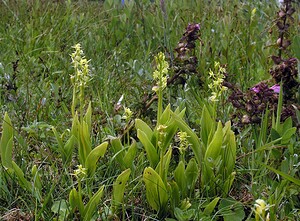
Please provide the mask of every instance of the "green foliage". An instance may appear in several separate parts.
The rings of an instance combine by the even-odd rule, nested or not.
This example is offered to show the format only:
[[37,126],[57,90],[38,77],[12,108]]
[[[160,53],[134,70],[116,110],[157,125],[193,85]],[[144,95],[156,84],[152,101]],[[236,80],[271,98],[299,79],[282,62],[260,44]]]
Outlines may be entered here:
[[122,205],[123,201],[126,184],[128,180],[131,173],[131,171],[129,168],[125,170],[118,176],[113,185],[113,195],[112,204],[111,209],[112,207],[112,211],[114,214],[121,205]]
[[99,158],[104,156],[105,153],[108,145],[108,142],[104,142],[90,151],[90,152],[86,158],[85,163],[85,165],[88,171],[88,174],[91,178],[94,175],[96,168],[97,163]]
[[192,149],[194,153],[201,172],[201,181],[202,187],[206,188],[209,193],[214,195],[222,193],[225,197],[229,191],[234,179],[235,175],[234,171],[236,155],[236,145],[235,136],[231,128],[230,122],[227,122],[224,127],[220,121],[216,129],[212,126],[209,127],[205,125],[214,125],[214,121],[205,106],[203,109],[201,122],[203,126],[201,134],[203,143],[201,143],[199,138],[185,122],[174,115],[180,129],[187,132]]
[[[294,103],[295,115],[282,121],[281,116],[287,103],[282,91],[279,95],[278,111],[270,118],[271,108],[264,113],[260,126],[247,125],[243,128],[228,120],[235,114],[227,101],[228,94],[225,90],[217,103],[208,101],[212,91],[218,95],[222,79],[228,80],[244,89],[253,87],[258,81],[269,80],[270,56],[279,48],[274,44],[278,37],[276,32],[278,9],[277,1],[204,1],[140,1],[126,0],[124,5],[115,0],[91,1],[12,1],[3,0],[0,4],[1,15],[0,28],[0,112],[3,116],[0,145],[0,220],[176,220],[254,220],[255,212],[254,200],[265,198],[270,220],[300,220],[299,179],[299,133],[300,112]],[[188,23],[200,24],[200,41],[196,41],[194,54],[185,52],[185,61],[197,56],[197,66],[194,74],[182,73],[187,81],[183,84],[169,84],[167,77],[171,77],[175,74],[174,50]],[[292,40],[287,55],[299,58],[299,43],[297,19],[288,27],[288,37]],[[217,57],[221,68],[226,67],[226,73],[220,78],[210,78],[209,70],[218,71],[214,66]],[[130,117],[122,119],[122,111],[126,106],[132,110]],[[299,4],[293,3],[294,10],[299,11]],[[121,96],[126,99],[118,101]],[[208,90],[211,85],[214,91]]]
[[13,140],[13,129],[11,121],[7,113],[5,113],[5,114],[2,127],[3,128],[2,133],[0,144],[1,156],[1,162],[3,166],[7,169],[12,169],[12,158]]
[[146,194],[147,200],[151,207],[158,212],[162,214],[166,212],[167,208],[168,198],[168,193],[165,184],[160,176],[155,170],[150,167],[146,167],[144,171],[143,176],[143,181],[145,182],[146,188]]
[[245,215],[243,207],[243,205],[239,202],[229,198],[226,198],[221,200],[219,205],[218,208],[223,217],[224,221],[229,221],[231,220],[236,221],[240,221],[244,219]]
[[132,140],[132,144],[130,146],[126,147],[123,146],[120,138],[113,138],[110,143],[111,143],[114,154],[115,154],[113,158],[117,159],[116,160],[120,165],[122,169],[132,168],[132,170],[134,166],[133,162],[136,155],[137,149],[137,145],[135,140]]
[[82,202],[82,197],[80,191],[78,193],[75,188],[72,189],[69,195],[69,202],[71,209],[73,212],[77,209],[78,209],[81,216],[82,220],[87,220],[85,221],[91,220],[92,217],[95,212],[95,210],[101,199],[101,198],[103,195],[104,186],[101,186],[95,194],[91,197],[86,205],[85,206],[83,200]]

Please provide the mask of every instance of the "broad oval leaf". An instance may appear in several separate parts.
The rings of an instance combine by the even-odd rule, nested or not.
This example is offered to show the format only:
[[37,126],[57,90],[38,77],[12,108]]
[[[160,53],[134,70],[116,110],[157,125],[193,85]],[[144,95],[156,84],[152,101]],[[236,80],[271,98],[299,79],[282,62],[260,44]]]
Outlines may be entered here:
[[152,129],[143,121],[140,119],[136,119],[135,122],[135,126],[137,130],[140,130],[144,132],[147,136],[149,140],[151,140],[154,133]]
[[166,208],[168,200],[168,195],[166,187],[161,178],[155,170],[150,167],[146,167],[144,171],[143,176],[143,181],[145,182],[146,190],[146,197],[148,202],[152,208],[153,209],[157,211],[164,211]]
[[121,173],[117,178],[113,185],[113,193],[112,210],[114,214],[115,212],[121,204],[122,204],[125,190],[126,183],[128,180],[131,173],[131,170],[129,169],[127,169]]
[[145,133],[145,132],[138,129],[137,133],[137,137],[139,138],[143,145],[147,154],[147,157],[151,165],[151,166],[155,167],[157,164],[159,160],[159,157],[155,147],[153,145],[148,138],[148,137]]
[[96,165],[99,158],[104,156],[105,153],[108,145],[108,142],[104,142],[92,150],[87,157],[85,162],[85,166],[88,170],[89,177],[90,176],[92,176],[96,169]]
[[185,166],[183,162],[184,161],[180,161],[176,168],[174,172],[174,178],[177,184],[182,195],[182,198],[185,198],[186,196],[186,192],[187,184],[186,182],[187,180],[185,172]]
[[13,129],[11,121],[6,111],[4,118],[2,126],[3,129],[1,139],[0,145],[1,157],[2,164],[5,168],[9,168],[12,169],[12,158],[13,140]]
[[84,221],[90,221],[92,217],[95,212],[95,210],[98,205],[100,200],[103,195],[104,186],[101,186],[99,189],[93,196],[89,201],[85,207],[83,215],[83,217],[82,217]]

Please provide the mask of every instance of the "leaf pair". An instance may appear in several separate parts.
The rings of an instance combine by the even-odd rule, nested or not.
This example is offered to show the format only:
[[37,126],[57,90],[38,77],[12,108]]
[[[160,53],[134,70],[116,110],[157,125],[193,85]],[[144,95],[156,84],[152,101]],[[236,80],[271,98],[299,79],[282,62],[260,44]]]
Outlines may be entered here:
[[119,164],[120,164],[122,169],[132,168],[133,170],[133,162],[136,155],[137,149],[136,141],[133,138],[132,140],[132,144],[128,147],[124,147],[121,142],[120,138],[115,138],[110,141],[114,154],[113,159],[115,158]]
[[167,208],[168,198],[169,200],[167,188],[165,184],[160,176],[155,170],[150,167],[146,167],[144,171],[143,176],[143,181],[145,182],[146,188],[146,197],[148,202],[152,208],[160,213],[164,213]]
[[[179,120],[184,116],[185,110],[179,112],[179,108],[173,113],[170,108],[169,104],[162,114],[160,120],[161,125],[156,125],[156,130],[153,131],[145,122],[139,119],[135,119],[135,126],[137,130],[137,135],[144,147],[149,161],[152,168],[156,168],[156,167],[160,160],[161,152],[163,156],[169,147],[172,140],[178,128],[176,121],[173,116],[176,115]],[[157,128],[163,124],[165,128],[164,134],[164,138],[161,142],[160,146],[158,145],[159,135]]]
[[185,169],[185,165],[183,161],[180,161],[176,168],[174,172],[174,178],[179,188],[179,190],[181,194],[181,198],[183,199],[187,197],[191,194],[193,193],[195,186],[197,180],[199,176],[199,168],[197,163],[195,159],[193,157],[189,162]]
[[86,205],[84,205],[81,194],[74,188],[71,191],[69,195],[69,201],[71,209],[73,212],[77,209],[76,208],[79,210],[82,220],[86,221],[90,221],[94,213],[96,208],[99,203],[101,198],[103,195],[104,186],[101,186],[95,194],[94,194]]
[[214,133],[210,143],[209,143],[205,153],[204,160],[204,165],[202,177],[202,185],[208,185],[211,189],[214,194],[221,193],[225,196],[229,191],[233,181],[235,172],[233,172],[235,166],[236,154],[236,147],[235,136],[231,128],[230,122],[227,122],[223,128],[222,124],[223,123],[219,122],[216,130]]

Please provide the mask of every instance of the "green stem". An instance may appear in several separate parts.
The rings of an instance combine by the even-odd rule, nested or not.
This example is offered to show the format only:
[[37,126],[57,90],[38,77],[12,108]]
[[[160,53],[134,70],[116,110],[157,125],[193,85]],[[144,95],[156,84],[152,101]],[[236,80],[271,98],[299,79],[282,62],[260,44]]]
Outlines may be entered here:
[[160,87],[158,90],[158,107],[157,120],[157,124],[159,127],[160,123],[160,119],[162,114],[162,91]]
[[165,181],[163,174],[163,158],[164,154],[162,149],[160,147],[160,172],[159,173],[163,181],[164,183]]
[[76,99],[76,86],[74,85],[73,89],[73,93],[72,104],[71,109],[72,117],[74,118],[75,117],[75,113]]
[[79,178],[78,181],[78,189],[79,203],[81,205],[78,205],[81,216],[83,213],[84,209],[82,201],[82,193],[81,182],[81,178]]
[[83,115],[84,103],[84,86],[81,85],[80,88],[80,121],[82,125],[83,121],[83,117],[84,113]]

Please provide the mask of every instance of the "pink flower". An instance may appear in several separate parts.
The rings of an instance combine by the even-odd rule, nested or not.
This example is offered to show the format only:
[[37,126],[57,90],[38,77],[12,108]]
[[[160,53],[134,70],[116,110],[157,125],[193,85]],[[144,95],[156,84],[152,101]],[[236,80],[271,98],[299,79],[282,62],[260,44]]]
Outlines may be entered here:
[[260,90],[258,86],[254,86],[254,87],[250,89],[256,93],[258,93]]
[[269,88],[275,92],[273,93],[280,93],[280,85],[276,84],[271,87]]
[[251,90],[255,92],[256,93],[258,93],[262,91],[271,90],[274,92],[272,93],[279,93],[280,91],[280,85],[276,84],[269,88],[266,84],[262,83],[260,83],[256,85],[249,90]]

